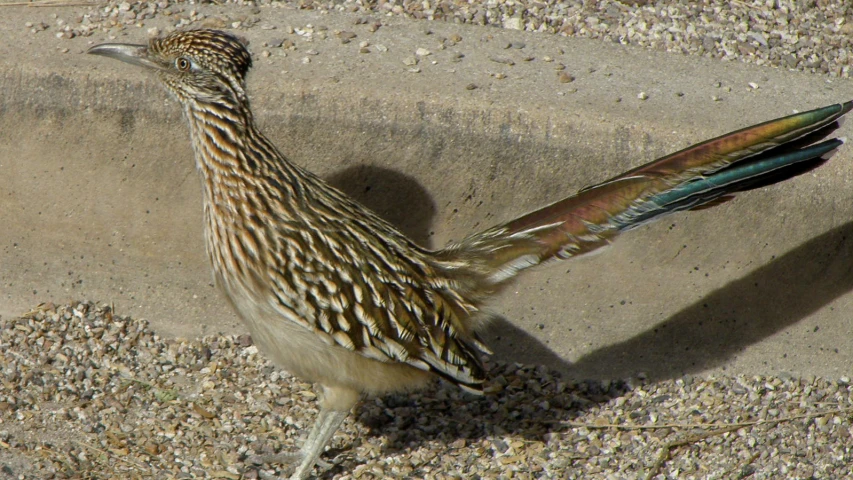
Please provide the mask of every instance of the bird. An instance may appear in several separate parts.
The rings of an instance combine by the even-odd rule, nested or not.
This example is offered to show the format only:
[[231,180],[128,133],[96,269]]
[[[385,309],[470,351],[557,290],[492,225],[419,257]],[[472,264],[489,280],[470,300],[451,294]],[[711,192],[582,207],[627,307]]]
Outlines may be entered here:
[[853,102],[836,104],[761,123],[692,146],[630,170],[536,210],[433,250],[417,245],[388,222],[282,154],[258,128],[251,109],[245,82],[253,60],[245,41],[231,33],[206,29],[179,30],[149,39],[146,44],[105,43],[91,47],[87,53],[116,59],[151,70],[181,106],[189,128],[196,166],[202,181],[206,249],[217,284],[246,326],[256,344],[276,365],[317,386],[320,409],[316,422],[298,452],[281,454],[273,460],[293,463],[292,479],[302,480],[327,463],[319,459],[343,421],[364,396],[410,391],[441,377],[471,393],[482,394],[487,373],[482,359],[491,352],[480,337],[492,317],[487,303],[523,271],[546,262],[580,256],[609,244],[620,234],[675,212],[706,209],[731,200],[736,193],[788,180],[823,165],[843,143],[843,139],[830,137]]

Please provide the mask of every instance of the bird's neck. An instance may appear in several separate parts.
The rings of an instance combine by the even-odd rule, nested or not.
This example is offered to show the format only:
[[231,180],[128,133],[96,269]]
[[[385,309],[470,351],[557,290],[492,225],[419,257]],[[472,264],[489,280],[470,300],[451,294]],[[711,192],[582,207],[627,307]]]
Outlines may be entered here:
[[[186,107],[197,167],[201,175],[209,255],[221,256],[221,260],[232,258],[220,251],[224,244],[233,249],[244,251],[250,257],[271,249],[274,235],[265,223],[269,218],[275,218],[278,224],[302,223],[301,207],[305,200],[306,182],[311,182],[311,175],[286,159],[255,126],[248,105],[231,106],[226,104],[207,105],[193,104]],[[243,238],[248,232],[253,234],[254,242]],[[215,261],[214,265],[225,265]]]
[[[239,104],[190,102],[185,105],[185,113],[190,125],[191,136],[197,167],[201,173],[208,200],[219,202],[249,194],[260,188],[273,188],[280,195],[290,196],[298,194],[305,174],[303,170],[287,160],[255,126],[249,106]],[[256,185],[260,182],[266,185]]]

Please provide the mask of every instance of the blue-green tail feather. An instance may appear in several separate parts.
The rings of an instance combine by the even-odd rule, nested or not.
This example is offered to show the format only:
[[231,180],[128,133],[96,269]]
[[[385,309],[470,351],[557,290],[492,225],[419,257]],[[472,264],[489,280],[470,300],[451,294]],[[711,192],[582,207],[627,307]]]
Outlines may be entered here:
[[732,193],[758,188],[780,182],[816,168],[826,162],[834,151],[843,144],[843,140],[833,139],[799,150],[775,153],[771,152],[745,164],[736,164],[704,177],[698,177],[693,180],[652,196],[617,216],[617,222],[624,231],[648,222],[662,215],[669,213],[700,208],[709,204],[716,205],[721,199],[725,201],[732,198]]

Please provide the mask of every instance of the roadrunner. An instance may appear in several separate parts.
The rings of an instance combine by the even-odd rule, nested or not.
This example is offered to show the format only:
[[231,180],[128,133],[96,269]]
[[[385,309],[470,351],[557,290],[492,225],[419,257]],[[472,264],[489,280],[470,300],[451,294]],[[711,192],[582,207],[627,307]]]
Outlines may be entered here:
[[238,37],[219,31],[193,29],[151,39],[147,45],[101,44],[88,51],[151,69],[180,103],[189,124],[197,167],[202,177],[207,250],[216,279],[261,349],[285,370],[320,385],[320,415],[299,453],[277,457],[297,463],[292,479],[308,478],[338,427],[361,396],[419,388],[437,375],[473,393],[481,393],[485,374],[480,356],[489,351],[477,334],[490,320],[483,304],[521,271],[551,259],[564,259],[590,252],[610,242],[618,234],[673,212],[709,207],[731,199],[734,193],[786,180],[822,165],[843,142],[827,138],[839,125],[838,119],[853,108],[851,101],[771,121],[706,141],[627,172],[553,204],[432,252],[415,244],[383,219],[282,155],[255,125],[244,83],[252,62],[250,53]]

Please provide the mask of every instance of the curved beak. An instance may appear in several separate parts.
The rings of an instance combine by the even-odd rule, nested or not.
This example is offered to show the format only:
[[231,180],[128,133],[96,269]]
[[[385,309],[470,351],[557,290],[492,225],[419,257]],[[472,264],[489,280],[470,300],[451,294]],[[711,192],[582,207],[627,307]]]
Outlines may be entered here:
[[113,43],[107,43],[94,46],[87,51],[88,54],[99,55],[115,59],[131,64],[149,68],[158,69],[162,68],[157,63],[149,59],[147,46],[141,45]]

